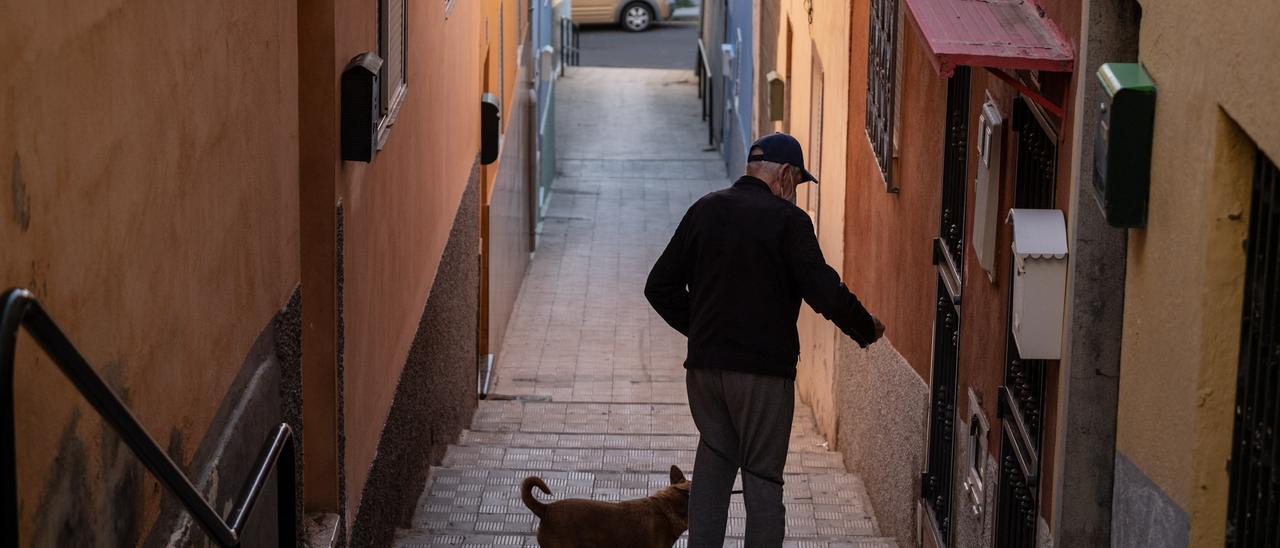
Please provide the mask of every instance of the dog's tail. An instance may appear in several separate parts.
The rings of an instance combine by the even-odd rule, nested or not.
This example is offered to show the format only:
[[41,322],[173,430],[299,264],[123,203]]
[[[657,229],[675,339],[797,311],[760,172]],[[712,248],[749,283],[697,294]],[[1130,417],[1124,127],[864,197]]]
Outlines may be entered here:
[[532,490],[534,486],[538,487],[543,493],[550,495],[551,491],[542,479],[536,476],[529,476],[523,482],[521,486],[521,495],[524,503],[534,514],[540,518],[544,516],[547,505],[537,500],[533,495]]

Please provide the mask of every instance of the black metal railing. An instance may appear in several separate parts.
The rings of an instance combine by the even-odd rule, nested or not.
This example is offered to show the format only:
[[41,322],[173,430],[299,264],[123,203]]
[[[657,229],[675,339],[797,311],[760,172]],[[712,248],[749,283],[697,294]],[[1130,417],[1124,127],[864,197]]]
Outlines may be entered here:
[[[948,81],[947,102],[947,123],[944,136],[944,155],[941,198],[941,209],[939,235],[944,244],[944,249],[949,255],[953,265],[961,266],[964,252],[964,228],[966,210],[967,172],[969,124],[970,67],[960,65]],[[957,268],[954,274],[958,280],[963,280],[963,270]]]
[[968,67],[959,67],[948,82],[947,110],[941,198],[939,237],[934,241],[933,260],[938,272],[933,345],[927,468],[922,478],[921,494],[936,534],[935,542],[945,547],[951,544],[955,425],[958,385],[961,282],[966,182],[970,72]]
[[[1001,447],[996,500],[995,543],[1002,548],[1033,548],[1038,542],[1040,455],[1044,417],[1044,371],[1048,364],[1045,360],[1022,359],[1012,331],[1012,308],[1007,318],[1004,384],[998,388],[998,414],[1001,420]],[[1056,131],[1045,116],[1024,98],[1016,101],[1013,124],[1017,137],[1014,208],[1053,209],[1055,200],[1057,156]]]
[[1280,365],[1275,358],[1280,347],[1277,335],[1280,331],[1280,169],[1259,151],[1255,161],[1247,250],[1232,452],[1229,464],[1229,491],[1226,545],[1230,547],[1259,547],[1280,545],[1280,471],[1275,465],[1280,461],[1280,445],[1276,440],[1275,425],[1280,422]]
[[278,546],[296,546],[297,536],[295,477],[296,466],[293,433],[287,423],[280,424],[266,440],[229,516],[225,520],[196,489],[190,480],[167,455],[61,331],[30,292],[24,289],[10,289],[0,299],[0,399],[0,490],[0,545],[19,546],[19,519],[14,400],[15,356],[18,330],[23,328],[59,368],[108,425],[113,428],[145,466],[183,506],[218,544],[225,547],[238,547],[248,519],[272,472],[276,472]]
[[1055,203],[1057,159],[1057,133],[1041,109],[1032,105],[1026,98],[1015,101],[1013,121],[1013,128],[1017,136],[1014,208],[1043,209],[1053,208]]
[[580,26],[568,17],[561,17],[560,22],[560,37],[561,43],[560,54],[562,72],[566,66],[578,66],[580,62]]
[[941,278],[937,284],[931,382],[931,395],[926,470],[922,476],[921,494],[938,537],[936,541],[943,546],[949,546],[952,516],[955,426],[959,356],[959,335],[960,319],[958,305],[951,299],[945,283]]
[[1038,545],[1039,485],[1041,460],[1039,456],[1043,407],[1043,374],[1044,362],[1040,360],[1021,360],[1016,358],[1016,344],[1010,342],[1015,357],[1006,371],[1006,382],[1014,386],[1001,386],[998,390],[998,414],[1001,420],[1001,439],[995,535],[996,546],[1015,548],[1033,548]]
[[713,83],[712,74],[703,40],[699,37],[698,44],[698,49],[696,53],[696,70],[699,81],[699,96],[701,100],[702,118],[708,125],[708,146],[715,146],[714,124],[712,119],[714,104],[713,99]]

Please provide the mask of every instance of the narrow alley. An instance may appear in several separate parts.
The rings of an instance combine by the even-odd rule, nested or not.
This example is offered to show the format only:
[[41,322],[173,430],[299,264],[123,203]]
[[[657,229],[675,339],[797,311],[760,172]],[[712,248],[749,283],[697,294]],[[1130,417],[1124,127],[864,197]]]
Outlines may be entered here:
[[[412,529],[400,531],[396,544],[401,547],[534,545],[535,518],[521,503],[517,485],[529,474],[544,478],[553,491],[552,500],[569,497],[620,500],[644,497],[666,485],[669,465],[677,464],[696,481],[692,466],[697,437],[686,403],[683,379],[684,339],[651,311],[642,293],[645,276],[688,205],[703,194],[729,184],[721,157],[704,149],[706,132],[699,117],[695,78],[688,72],[640,69],[576,68],[561,80],[558,101],[575,106],[560,111],[558,173],[537,252],[523,285],[501,354],[491,397],[480,403],[471,426],[430,473],[427,487],[417,507]],[[829,450],[815,430],[810,409],[799,404],[796,411],[786,478],[788,546],[825,547],[896,546],[892,539],[881,538],[861,480],[844,469],[840,455]],[[730,519],[730,546],[740,546],[744,515],[740,496],[735,496]]]

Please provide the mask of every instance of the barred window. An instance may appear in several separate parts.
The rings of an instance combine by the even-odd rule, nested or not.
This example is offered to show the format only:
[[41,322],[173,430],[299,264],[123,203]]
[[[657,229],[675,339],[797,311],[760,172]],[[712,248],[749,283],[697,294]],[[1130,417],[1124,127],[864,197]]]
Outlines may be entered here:
[[887,189],[894,192],[897,188],[893,181],[891,168],[894,155],[897,84],[897,51],[899,44],[899,0],[872,0],[869,35],[868,76],[866,110],[866,130]]
[[407,56],[407,25],[406,0],[378,0],[378,40],[379,54],[384,59],[380,75],[381,101],[383,119],[379,126],[379,148],[381,148],[389,128],[393,123],[402,101],[407,80],[406,60]]

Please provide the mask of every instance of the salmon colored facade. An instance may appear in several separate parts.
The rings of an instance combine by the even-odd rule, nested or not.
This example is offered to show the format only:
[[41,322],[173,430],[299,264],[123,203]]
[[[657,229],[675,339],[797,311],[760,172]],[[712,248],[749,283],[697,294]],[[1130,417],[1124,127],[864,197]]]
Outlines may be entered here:
[[[0,143],[7,178],[0,214],[0,286],[29,288],[150,433],[219,509],[235,497],[270,426],[288,421],[300,437],[300,499],[335,544],[381,545],[409,518],[429,467],[471,419],[481,346],[482,242],[501,275],[489,280],[488,321],[499,341],[530,249],[528,123],[527,4],[517,0],[422,2],[391,0],[218,1],[163,8],[132,0],[104,0],[68,6],[32,6],[0,22],[0,43],[16,55],[0,66]],[[96,416],[28,337],[18,337],[17,433],[23,546],[203,542],[201,531]],[[403,88],[387,72],[378,150],[370,162],[341,160],[341,73],[351,59],[366,51],[403,64]],[[485,90],[504,98],[501,162],[480,167],[480,98]],[[270,525],[251,526],[248,543],[270,537]],[[254,514],[269,515],[272,502],[264,502]]]
[[[238,399],[242,372],[279,378],[279,366],[257,366],[275,351],[260,352],[258,341],[287,306],[299,283],[297,27],[292,3],[233,1],[206,2],[162,9],[132,0],[103,0],[75,4],[37,3],[8,7],[0,26],[0,41],[11,55],[0,66],[0,149],[5,160],[5,199],[0,211],[0,287],[29,287],[72,341],[180,465],[201,466],[211,426],[233,425],[232,441],[256,448],[266,433],[224,418],[224,403]],[[19,336],[16,374],[17,446],[22,543],[34,546],[130,545],[146,538],[162,507],[159,488],[29,337]],[[262,392],[266,402],[250,401],[249,413],[280,421],[280,395]],[[235,478],[202,486],[231,491],[242,479]]]
[[482,368],[489,368],[489,357],[498,354],[533,248],[534,216],[532,197],[535,193],[536,174],[533,170],[533,126],[535,102],[533,96],[528,0],[485,0],[484,7],[485,42],[481,55],[488,72],[484,74],[483,88],[498,97],[501,106],[503,133],[498,161],[483,168],[482,212],[485,229],[482,244],[482,274],[484,282],[481,345]]
[[[845,163],[848,80],[848,6],[838,2],[814,5],[800,0],[784,1],[768,7],[770,15],[762,19],[766,5],[756,4],[758,33],[774,33],[775,53],[757,56],[756,74],[765,76],[755,79],[755,96],[761,97],[751,123],[743,126],[748,129],[758,128],[762,131],[786,131],[797,137],[804,148],[810,171],[823,182],[831,181],[837,184],[804,185],[798,189],[797,203],[811,215],[828,264],[843,264],[845,185]],[[797,377],[798,390],[805,402],[814,408],[819,428],[833,442],[837,431],[834,388],[835,346],[838,332],[832,324],[804,305],[798,324],[801,348]],[[791,98],[783,101],[781,120],[770,120],[768,75],[772,71],[783,80],[783,92]],[[761,136],[752,134],[750,142]]]
[[[864,304],[888,326],[885,340],[864,350],[832,332],[826,322],[807,313],[800,325],[804,342],[799,391],[813,407],[822,431],[841,448],[850,467],[865,479],[883,531],[908,544],[967,546],[991,543],[996,513],[997,465],[1002,445],[997,395],[1006,382],[1011,227],[1003,222],[1015,199],[1018,135],[1011,122],[1015,109],[1035,118],[1056,149],[1047,182],[1050,207],[1069,217],[1072,187],[1074,72],[1022,74],[1025,84],[1068,112],[1059,119],[983,68],[968,69],[960,141],[968,147],[958,179],[963,197],[963,255],[957,258],[963,303],[957,307],[958,329],[951,402],[944,406],[952,461],[943,466],[956,478],[942,497],[953,504],[945,526],[933,525],[921,496],[921,472],[928,472],[931,409],[938,407],[933,386],[939,300],[939,268],[936,263],[949,130],[948,80],[941,75],[905,0],[834,3],[779,0],[783,15],[776,28],[761,28],[762,33],[776,33],[777,55],[757,71],[785,76],[789,117],[773,127],[788,129],[805,143],[808,157],[821,157],[818,218],[819,234],[829,262],[843,265],[842,275]],[[867,117],[873,4],[896,5],[895,67],[893,153],[888,162],[892,180],[886,180],[869,136]],[[972,244],[978,118],[988,98],[1006,117],[996,136],[1006,151],[996,171],[998,179],[993,275],[990,279],[975,256]],[[1044,389],[1040,399],[1042,471],[1054,470],[1058,369],[1055,360],[1043,363]],[[971,495],[963,489],[964,458],[974,461],[966,439],[971,392],[987,430],[980,448],[985,489]],[[824,112],[821,151],[815,151],[808,118],[793,114],[815,108],[808,51],[819,51],[826,80],[820,106]],[[1070,44],[1080,43],[1080,2],[1046,4],[1044,18]],[[1053,482],[1045,480],[1038,488],[1039,535],[1053,535]],[[788,68],[788,47],[801,52]]]

